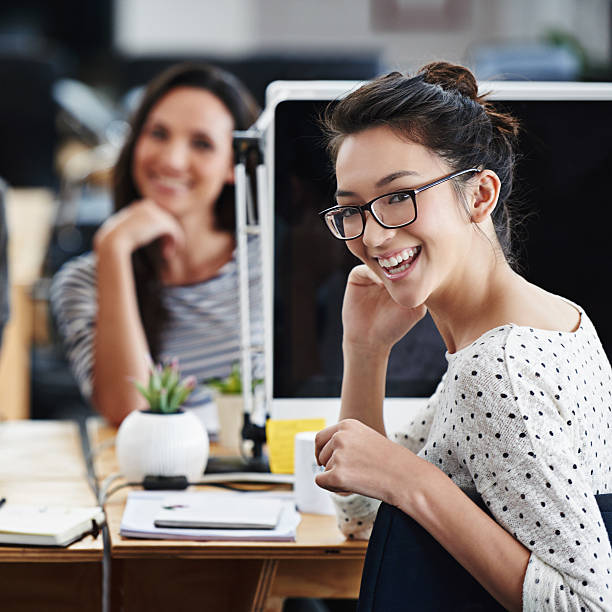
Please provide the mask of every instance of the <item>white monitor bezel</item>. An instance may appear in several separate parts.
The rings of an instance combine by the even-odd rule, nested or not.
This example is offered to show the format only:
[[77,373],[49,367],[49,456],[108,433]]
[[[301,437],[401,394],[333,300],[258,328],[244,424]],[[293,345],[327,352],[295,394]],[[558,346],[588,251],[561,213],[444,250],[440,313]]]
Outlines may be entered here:
[[[364,81],[276,81],[269,84],[266,90],[266,102],[265,109],[256,125],[264,134],[263,142],[268,182],[267,191],[270,204],[267,208],[267,220],[272,244],[268,252],[268,260],[264,262],[264,274],[269,280],[264,286],[265,295],[264,327],[266,331],[265,346],[266,402],[272,419],[324,418],[329,425],[337,421],[340,408],[340,398],[274,398],[273,393],[273,345],[273,309],[274,289],[273,285],[274,271],[274,162],[274,114],[279,103],[289,100],[333,100],[340,99],[359,87]],[[612,83],[555,82],[551,81],[526,82],[512,81],[481,81],[479,85],[479,93],[488,93],[489,100],[562,101],[582,100],[587,101],[612,100]],[[394,431],[406,422],[406,410],[426,402],[428,398],[386,398],[384,405],[384,418],[387,431]]]

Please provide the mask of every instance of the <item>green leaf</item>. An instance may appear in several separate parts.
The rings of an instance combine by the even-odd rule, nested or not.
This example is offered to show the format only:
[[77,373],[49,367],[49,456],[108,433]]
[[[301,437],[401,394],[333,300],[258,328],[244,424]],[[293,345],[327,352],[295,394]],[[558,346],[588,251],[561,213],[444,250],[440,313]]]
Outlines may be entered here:
[[148,391],[142,384],[137,381],[133,381],[133,383],[137,389],[144,397],[150,404],[151,401],[151,396]]
[[158,392],[161,388],[161,378],[160,374],[159,367],[155,367],[150,375],[149,384],[149,390],[153,393]]
[[167,365],[163,367],[160,379],[160,383],[162,388],[168,386],[168,383],[170,376],[172,373],[170,366]]
[[177,358],[168,363],[155,365],[151,364],[149,368],[149,379],[146,387],[138,381],[132,381],[136,388],[145,398],[149,404],[149,409],[153,412],[172,413],[178,410],[198,383],[193,375],[181,379]]
[[165,413],[168,411],[167,396],[167,390],[162,388],[160,392],[159,401],[159,411]]
[[180,384],[176,384],[168,393],[168,412],[176,412],[183,402],[182,395],[182,388]]

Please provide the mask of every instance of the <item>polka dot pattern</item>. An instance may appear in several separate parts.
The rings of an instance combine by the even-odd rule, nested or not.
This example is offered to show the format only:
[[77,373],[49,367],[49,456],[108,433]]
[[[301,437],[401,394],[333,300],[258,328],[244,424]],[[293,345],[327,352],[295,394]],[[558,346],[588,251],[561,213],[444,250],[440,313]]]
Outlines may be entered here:
[[355,494],[347,495],[339,495],[332,492],[331,496],[336,508],[338,529],[349,539],[356,539],[367,540],[370,536],[380,501],[369,497]]
[[524,610],[612,610],[612,553],[607,534],[594,494],[612,492],[612,370],[591,322],[581,309],[581,325],[574,334],[508,325],[491,330],[467,347],[448,356],[448,370],[423,412],[411,418],[410,426],[397,434],[395,439],[444,471],[459,487],[477,490],[497,522],[532,551],[523,586]]

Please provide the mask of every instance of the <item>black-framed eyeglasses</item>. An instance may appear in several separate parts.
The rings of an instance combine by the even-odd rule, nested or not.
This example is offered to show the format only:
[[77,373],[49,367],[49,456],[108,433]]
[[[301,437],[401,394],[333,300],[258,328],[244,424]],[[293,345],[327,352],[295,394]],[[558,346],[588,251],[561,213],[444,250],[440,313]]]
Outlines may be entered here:
[[421,192],[464,174],[472,172],[479,172],[479,169],[472,168],[452,173],[422,187],[411,189],[405,189],[382,195],[362,205],[334,206],[318,213],[324,221],[334,237],[341,240],[350,240],[358,238],[363,234],[366,222],[365,211],[369,211],[378,224],[387,229],[393,229],[406,226],[414,222],[417,217],[416,195]]

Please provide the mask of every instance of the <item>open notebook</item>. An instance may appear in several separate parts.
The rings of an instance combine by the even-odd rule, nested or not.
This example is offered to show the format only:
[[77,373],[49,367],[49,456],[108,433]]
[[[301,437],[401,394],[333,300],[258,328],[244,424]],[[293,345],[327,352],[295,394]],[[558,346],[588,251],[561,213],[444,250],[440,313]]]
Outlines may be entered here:
[[104,523],[105,519],[103,510],[99,507],[82,507],[34,505],[15,504],[8,502],[0,506],[0,544],[47,546],[66,546],[79,539],[88,533],[96,534]]

